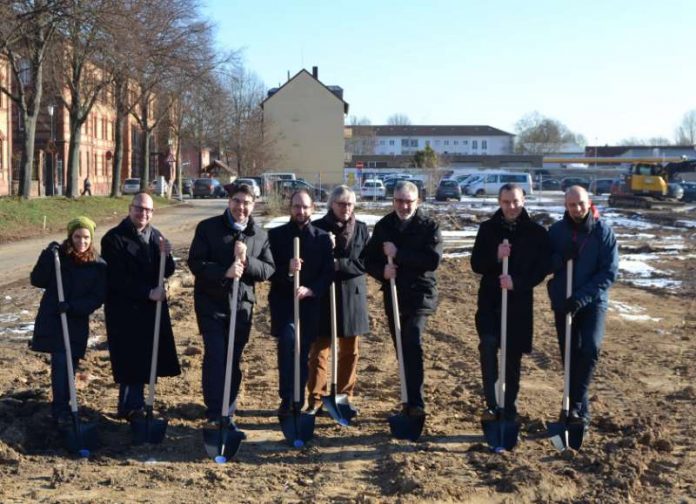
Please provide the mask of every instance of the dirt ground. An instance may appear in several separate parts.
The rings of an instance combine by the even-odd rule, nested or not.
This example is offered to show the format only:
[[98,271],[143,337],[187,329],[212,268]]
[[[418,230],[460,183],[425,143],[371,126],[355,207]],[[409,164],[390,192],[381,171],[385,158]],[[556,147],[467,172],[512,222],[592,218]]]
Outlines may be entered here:
[[[193,314],[192,277],[182,266],[168,285],[171,309],[183,375],[160,381],[156,409],[170,420],[166,439],[161,445],[132,447],[129,425],[114,418],[117,390],[111,379],[101,310],[92,324],[93,344],[78,374],[79,395],[86,415],[98,421],[102,447],[88,460],[77,460],[64,451],[49,419],[49,368],[46,356],[26,350],[26,337],[0,337],[0,502],[331,502],[656,502],[696,502],[696,424],[694,417],[696,394],[696,315],[693,261],[672,260],[668,265],[685,282],[679,291],[634,287],[620,282],[612,289],[605,343],[592,390],[593,426],[580,452],[558,453],[545,436],[545,423],[556,418],[561,406],[562,370],[547,297],[541,287],[536,292],[535,351],[525,358],[519,404],[522,422],[521,441],[513,452],[493,455],[483,442],[478,419],[482,406],[476,332],[473,324],[478,283],[466,257],[445,259],[438,272],[441,300],[437,314],[429,320],[425,341],[427,421],[423,438],[416,443],[392,440],[386,419],[399,401],[398,372],[376,283],[370,281],[371,334],[362,339],[356,404],[361,413],[352,427],[339,427],[326,417],[318,417],[313,443],[299,451],[285,444],[274,411],[278,404],[274,340],[268,336],[270,322],[266,305],[267,285],[260,285],[252,339],[246,350],[244,381],[237,421],[248,436],[234,461],[218,466],[206,457],[202,443],[201,342]],[[25,310],[31,320],[41,295],[24,281],[5,287],[0,313]],[[686,246],[694,250],[693,231]],[[186,250],[177,250],[178,257],[186,257]]]

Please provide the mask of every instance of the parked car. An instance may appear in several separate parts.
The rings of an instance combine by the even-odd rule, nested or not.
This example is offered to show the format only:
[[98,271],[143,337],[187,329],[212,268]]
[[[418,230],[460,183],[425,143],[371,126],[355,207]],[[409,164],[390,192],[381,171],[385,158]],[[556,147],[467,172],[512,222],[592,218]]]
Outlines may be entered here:
[[684,192],[683,194],[682,201],[687,202],[696,202],[696,182],[682,182],[681,184]]
[[193,184],[192,197],[195,198],[222,198],[227,196],[226,191],[218,179],[214,178],[200,178],[195,180]]
[[193,187],[193,182],[194,182],[192,178],[187,178],[182,181],[182,190],[183,194],[185,194],[192,195]]
[[561,183],[558,179],[552,178],[542,178],[540,182],[538,181],[534,183],[534,190],[551,191],[561,191]]
[[256,180],[252,178],[238,178],[233,182],[236,184],[246,184],[252,187],[253,193],[254,191],[255,198],[259,198],[261,195],[261,191],[259,186]]
[[596,179],[591,182],[588,190],[595,195],[607,194],[611,192],[611,188],[614,181],[614,179],[608,178],[602,178],[600,179]]
[[529,173],[518,173],[490,171],[483,174],[479,178],[466,186],[466,194],[476,196],[493,195],[497,196],[499,191],[502,186],[508,183],[514,183],[521,187],[525,195],[530,195],[533,191],[531,177]]
[[309,191],[314,197],[316,201],[328,201],[328,193],[325,189],[316,187],[302,180],[292,179],[287,179],[285,180],[276,180],[274,183],[274,190],[284,198],[289,198],[296,190],[305,189]]
[[128,178],[124,180],[122,185],[121,192],[124,195],[130,195],[138,193],[140,190],[140,178]]
[[394,190],[397,183],[403,180],[406,180],[416,185],[418,189],[418,198],[425,202],[426,195],[426,191],[422,180],[414,178],[408,177],[402,178],[390,178],[384,182],[385,190],[385,197],[393,197]]
[[149,186],[150,192],[159,195],[165,194],[168,190],[168,184],[166,180],[163,176],[158,176],[150,182]]
[[461,199],[462,192],[459,183],[454,179],[442,179],[439,184],[436,192],[435,199],[438,201],[445,201],[448,199],[453,198],[459,200]]
[[586,178],[582,177],[567,177],[561,180],[561,190],[566,191],[570,187],[576,185],[581,186],[588,190],[590,185],[590,180]]
[[360,190],[361,199],[384,199],[386,195],[386,190],[384,184],[381,180],[377,179],[368,179],[364,181],[364,182]]

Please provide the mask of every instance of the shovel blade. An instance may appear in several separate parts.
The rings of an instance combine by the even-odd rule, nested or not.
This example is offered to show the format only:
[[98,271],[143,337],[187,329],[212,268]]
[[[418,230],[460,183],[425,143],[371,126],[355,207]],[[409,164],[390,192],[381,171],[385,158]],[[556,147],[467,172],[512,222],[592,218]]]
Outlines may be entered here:
[[82,457],[88,457],[91,451],[98,447],[98,433],[95,423],[84,423],[80,422],[76,415],[74,416],[72,425],[68,428],[63,429],[62,433],[65,440],[66,447],[70,452],[75,453]]
[[483,421],[481,422],[485,440],[489,447],[496,452],[504,450],[508,451],[513,449],[517,444],[519,436],[519,431],[520,425],[516,422],[511,420],[497,419],[499,420]]
[[223,463],[233,458],[238,451],[245,436],[242,432],[232,426],[222,426],[224,427],[213,429],[204,429],[203,433],[205,448],[207,455],[218,463]]
[[142,419],[136,419],[132,420],[131,425],[134,445],[139,445],[145,443],[156,444],[160,444],[164,439],[168,423],[167,419],[161,418],[155,418],[149,415]]
[[300,412],[296,410],[294,414],[280,418],[281,428],[285,438],[290,444],[296,448],[301,448],[312,439],[315,425],[315,416]]
[[343,394],[322,396],[322,402],[324,410],[340,425],[345,426],[349,426],[352,419],[357,415],[357,411],[349,402],[347,395]]
[[555,448],[560,451],[563,451],[569,448],[576,450],[581,448],[584,436],[584,425],[580,423],[557,422],[553,422],[548,424],[547,432],[550,439]]
[[392,436],[397,439],[417,441],[421,435],[425,422],[425,415],[409,415],[401,412],[391,416],[388,419]]

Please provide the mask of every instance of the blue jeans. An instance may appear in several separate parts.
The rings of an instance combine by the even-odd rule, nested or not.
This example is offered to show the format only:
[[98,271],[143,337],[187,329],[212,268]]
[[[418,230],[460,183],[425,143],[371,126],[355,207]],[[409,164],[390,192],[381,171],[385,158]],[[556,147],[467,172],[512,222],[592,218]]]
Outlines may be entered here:
[[[288,406],[294,402],[294,359],[295,337],[295,328],[294,323],[290,323],[281,328],[279,335],[278,333],[277,352],[279,379],[279,395],[283,405]],[[300,345],[300,398],[299,402],[300,406],[304,406],[304,399],[305,391],[308,375],[308,358],[312,340],[305,335],[305,331],[302,330]]]
[[[207,321],[206,326],[207,330],[202,332],[204,344],[204,353],[202,375],[202,381],[204,400],[206,407],[206,418],[213,419],[220,417],[223,399],[225,372],[227,356],[229,321],[220,320],[216,325],[211,321]],[[236,401],[242,378],[240,366],[241,356],[248,341],[251,325],[237,323],[235,329],[235,336],[230,395],[230,406]]]
[[[53,418],[56,420],[61,416],[70,414],[70,399],[67,366],[67,356],[65,352],[56,352],[51,354],[51,372],[52,402],[51,409]],[[72,355],[73,367],[73,373],[75,373],[80,359]]]
[[121,415],[131,411],[143,409],[145,404],[144,401],[144,383],[138,383],[136,384],[119,384],[118,413]]
[[[424,378],[424,370],[422,340],[422,336],[427,319],[427,315],[406,315],[400,314],[402,347],[404,363],[404,372],[406,379],[406,386],[408,398],[408,406],[425,408],[423,396]],[[392,309],[387,309],[387,316],[392,340],[396,350],[396,344],[393,314]]]
[[[495,384],[498,378],[498,353],[500,345],[500,338],[498,334],[479,335],[479,343],[480,361],[484,393],[487,408],[494,411],[497,409],[495,389]],[[508,344],[506,353],[505,400],[505,418],[514,420],[517,413],[516,403],[519,390],[521,361],[522,353],[514,349]]]
[[[582,308],[573,318],[571,330],[570,391],[570,409],[589,421],[589,388],[599,356],[604,334],[606,307],[595,303]],[[555,321],[562,362],[564,358],[565,344],[565,313],[560,311],[554,311]]]

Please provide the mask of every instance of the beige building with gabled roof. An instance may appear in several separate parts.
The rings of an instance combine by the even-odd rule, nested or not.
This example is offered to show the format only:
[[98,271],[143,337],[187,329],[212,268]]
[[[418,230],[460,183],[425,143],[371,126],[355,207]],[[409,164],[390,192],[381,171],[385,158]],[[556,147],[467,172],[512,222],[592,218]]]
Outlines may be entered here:
[[269,90],[268,96],[261,105],[264,112],[265,133],[273,139],[275,163],[264,168],[268,172],[294,172],[296,176],[314,184],[319,183],[333,185],[343,183],[344,147],[344,119],[350,106],[343,100],[343,89],[337,86],[327,86],[318,80],[318,69],[314,66],[312,73],[302,70],[280,87]]

